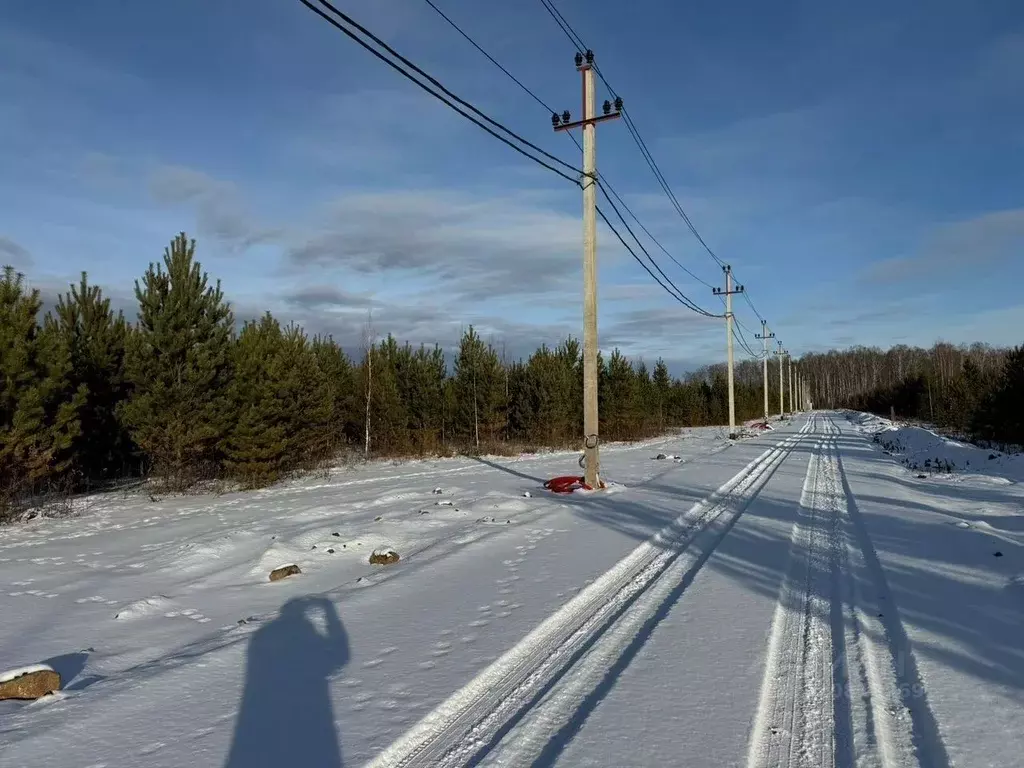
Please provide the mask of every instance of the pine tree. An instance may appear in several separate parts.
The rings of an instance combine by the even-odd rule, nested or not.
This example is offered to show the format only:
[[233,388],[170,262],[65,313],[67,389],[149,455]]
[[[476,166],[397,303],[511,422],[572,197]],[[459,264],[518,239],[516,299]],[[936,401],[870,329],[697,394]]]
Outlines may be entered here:
[[361,421],[360,414],[359,395],[356,378],[356,372],[350,359],[333,338],[318,336],[313,339],[311,347],[330,390],[332,406],[331,421],[335,448],[340,447],[347,442],[357,443],[362,436],[359,432]]
[[1001,371],[994,385],[978,409],[975,424],[975,430],[980,437],[1009,445],[1024,445],[1024,346],[1013,348],[1006,357]]
[[669,423],[668,408],[668,403],[672,382],[665,360],[659,357],[655,365],[653,376],[653,382],[655,395],[659,430],[664,430]]
[[635,395],[635,408],[634,412],[636,436],[648,436],[658,433],[661,429],[661,422],[658,411],[658,396],[653,380],[645,363],[642,359],[637,362],[635,369],[636,388]]
[[440,443],[443,402],[443,386],[446,370],[443,353],[439,346],[430,351],[424,346],[413,352],[411,346],[406,343],[397,354],[396,374],[400,398],[405,405],[407,434],[413,449],[420,453],[436,449]]
[[74,387],[71,377],[71,353],[65,341],[51,329],[40,329],[37,320],[41,305],[39,291],[25,289],[23,276],[7,266],[0,281],[0,516],[25,494],[45,489],[68,472],[72,460],[71,447],[81,430],[79,415],[85,396],[84,390]]
[[132,452],[132,441],[116,416],[117,407],[127,398],[128,390],[125,374],[125,356],[128,327],[123,315],[112,311],[109,299],[104,298],[99,287],[89,285],[84,271],[78,286],[71,285],[69,292],[60,296],[54,312],[46,318],[47,327],[60,338],[71,353],[71,385],[74,389],[85,388],[85,402],[80,412],[81,431],[73,446],[75,468],[85,482],[92,483],[126,475]]
[[261,320],[246,322],[232,349],[232,378],[226,394],[236,421],[226,436],[222,449],[226,472],[249,487],[258,487],[276,481],[286,469],[288,446],[287,414],[278,395],[278,384],[283,375],[281,355],[283,347],[283,335],[279,324],[268,312]]
[[406,409],[407,404],[401,398],[396,367],[400,350],[394,338],[390,335],[376,346],[370,349],[362,369],[364,374],[372,373],[372,386],[370,390],[369,416],[373,429],[373,450],[379,453],[402,452],[407,449],[407,427],[408,419]]
[[636,387],[637,383],[635,373],[628,359],[616,347],[609,358],[600,383],[602,397],[601,410],[601,431],[607,440],[617,440],[628,439],[633,436],[637,409]]
[[333,411],[333,395],[328,379],[319,366],[317,358],[305,333],[300,327],[292,324],[284,332],[281,354],[283,373],[278,388],[278,395],[288,416],[288,457],[286,463],[289,469],[312,469],[331,458],[335,447],[331,419]]
[[232,349],[233,376],[228,389],[228,397],[236,420],[223,445],[225,468],[230,475],[253,487],[269,484],[296,469],[312,468],[330,456],[334,448],[336,434],[332,420],[335,404],[335,394],[319,364],[317,355],[304,333],[294,325],[282,330],[278,321],[268,312],[261,320],[246,323]]
[[471,440],[476,448],[480,447],[481,439],[492,439],[504,427],[504,376],[498,355],[493,348],[485,344],[471,325],[463,335],[455,365],[454,385],[457,411],[457,423],[460,433]]
[[218,449],[233,420],[227,408],[226,389],[229,380],[233,325],[233,316],[218,284],[208,287],[208,278],[194,258],[196,243],[181,232],[165,251],[163,265],[151,264],[135,290],[139,305],[139,320],[136,332],[129,335],[126,371],[133,392],[119,410],[134,439],[168,483],[181,488],[202,477],[217,473],[220,457]]

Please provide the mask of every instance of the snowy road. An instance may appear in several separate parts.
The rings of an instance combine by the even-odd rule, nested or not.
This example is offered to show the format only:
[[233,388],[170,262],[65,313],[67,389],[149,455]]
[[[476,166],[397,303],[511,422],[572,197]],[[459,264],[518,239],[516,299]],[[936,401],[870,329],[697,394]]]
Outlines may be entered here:
[[[1009,766],[1024,754],[1024,534],[1021,485],[997,474],[919,478],[871,442],[871,423],[822,412],[755,439],[731,445],[710,430],[605,453],[605,475],[624,484],[603,494],[553,497],[537,489],[544,478],[571,471],[571,455],[518,460],[418,462],[224,498],[102,505],[78,520],[36,523],[0,534],[0,667],[55,659],[68,687],[59,697],[29,705],[0,701],[0,763],[23,766],[241,766],[245,765],[502,766]],[[383,571],[366,566],[366,552],[382,542],[398,546],[403,561]],[[267,585],[266,569],[290,560],[302,564],[302,576]],[[654,460],[658,452],[679,455],[685,461]]]

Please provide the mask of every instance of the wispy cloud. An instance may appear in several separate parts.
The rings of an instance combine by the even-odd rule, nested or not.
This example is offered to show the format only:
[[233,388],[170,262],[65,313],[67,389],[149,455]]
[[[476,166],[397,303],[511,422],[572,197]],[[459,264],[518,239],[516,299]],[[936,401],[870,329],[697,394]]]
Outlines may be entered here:
[[243,250],[251,246],[276,240],[282,236],[282,229],[263,226],[247,211],[237,188],[233,183],[217,179],[191,168],[179,166],[160,166],[152,172],[149,182],[150,192],[157,203],[170,206],[190,205],[196,210],[197,234],[214,237],[239,250]]
[[302,235],[287,255],[296,269],[337,268],[364,275],[390,274],[393,279],[437,290],[453,302],[477,302],[517,296],[542,296],[565,291],[578,282],[580,241],[578,218],[536,204],[527,196],[495,196],[469,195],[443,189],[397,190],[384,193],[349,193],[335,200],[314,230]]
[[[724,352],[725,342],[724,321],[700,316],[671,306],[658,308],[640,308],[616,314],[605,323],[600,334],[601,347],[606,349],[619,347],[628,354],[655,358],[660,356],[696,360],[716,359]],[[717,337],[712,331],[717,328],[721,330],[721,335]]]
[[0,234],[0,265],[9,265],[21,269],[31,266],[33,262],[31,255],[28,250],[10,238]]
[[965,220],[938,226],[926,238],[916,252],[910,255],[882,260],[869,265],[864,271],[862,277],[867,283],[891,283],[936,278],[951,278],[966,270],[973,270],[981,266],[992,266],[1020,256],[1024,249],[1024,207],[988,213]]

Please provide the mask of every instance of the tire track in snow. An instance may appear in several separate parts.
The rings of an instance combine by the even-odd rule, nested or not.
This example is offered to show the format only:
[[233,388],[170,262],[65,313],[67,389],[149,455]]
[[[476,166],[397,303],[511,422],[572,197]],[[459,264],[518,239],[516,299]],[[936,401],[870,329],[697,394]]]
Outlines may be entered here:
[[748,768],[818,768],[824,766],[879,768],[911,767],[946,768],[950,766],[934,717],[928,706],[907,638],[882,570],[846,478],[836,440],[839,430],[829,416],[820,422],[825,434],[809,464],[797,520],[793,527],[790,560],[774,618],[763,685],[748,756]]
[[484,757],[483,764],[500,766],[551,765],[583,725],[587,717],[620,671],[645,642],[669,608],[676,603],[721,542],[796,444],[795,441],[784,454],[774,459],[752,484],[749,493],[723,513],[718,515],[695,535],[691,545],[680,551],[662,575],[658,577],[586,652],[579,662],[550,689],[539,703],[524,714],[523,719],[505,734],[495,750]]
[[[678,586],[678,580],[659,579],[694,541],[700,542],[675,576],[681,577],[701,564],[777,468],[810,429],[810,421],[797,434],[768,449],[706,499],[698,503],[649,540],[644,542],[408,731],[369,764],[373,768],[408,768],[412,766],[451,768],[475,762],[494,744],[569,671],[592,684],[596,673],[608,670],[599,660],[621,654],[628,642],[657,609],[658,597],[647,599],[634,612],[629,610],[653,584],[659,584],[658,592]],[[572,709],[545,706],[541,732],[548,732],[552,721],[564,726],[579,702],[568,699]],[[595,661],[575,667],[589,649]]]
[[848,550],[853,573],[858,577],[851,580],[851,606],[848,612],[855,627],[860,656],[865,662],[862,677],[866,679],[871,703],[860,712],[856,701],[851,698],[854,720],[853,743],[859,754],[864,747],[876,746],[879,757],[871,761],[858,761],[858,765],[885,766],[921,766],[925,768],[950,768],[951,763],[934,714],[928,702],[924,683],[918,670],[914,653],[884,572],[850,487],[839,451],[837,446],[832,464],[837,497],[841,498],[846,520]]
[[829,620],[833,592],[830,580],[837,511],[829,501],[830,488],[826,473],[825,436],[817,441],[809,461],[796,518],[792,527],[788,564],[783,579],[773,620],[764,678],[748,763],[751,768],[823,768],[834,765],[834,688],[832,676],[833,640]]

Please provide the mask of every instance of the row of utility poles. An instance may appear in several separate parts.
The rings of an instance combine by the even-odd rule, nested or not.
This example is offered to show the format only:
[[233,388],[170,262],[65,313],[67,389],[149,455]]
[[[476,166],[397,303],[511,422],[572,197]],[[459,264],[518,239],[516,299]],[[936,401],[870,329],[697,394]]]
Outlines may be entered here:
[[[744,293],[744,287],[740,285],[733,287],[731,267],[725,264],[726,285],[725,289],[713,288],[713,294],[726,297],[727,353],[728,359],[729,426],[731,439],[737,435],[735,415],[734,384],[734,315],[732,309],[732,295]],[[787,412],[785,406],[784,368],[788,361],[788,379],[789,401],[791,411],[804,411],[807,401],[805,389],[798,366],[795,371],[793,361],[789,351],[784,349],[781,341],[777,341],[778,349],[772,353],[779,358],[779,419],[783,418]],[[768,347],[769,340],[775,338],[775,333],[769,331],[766,320],[762,319],[762,331],[754,337],[762,341],[764,416],[765,421],[769,420],[768,369],[769,352]]]
[[[597,250],[596,216],[598,177],[596,166],[596,123],[621,117],[622,99],[617,97],[612,102],[605,99],[601,116],[596,114],[595,61],[593,51],[575,54],[576,68],[582,79],[582,119],[572,122],[570,111],[552,115],[551,121],[555,131],[566,131],[576,128],[582,128],[583,174],[581,180],[583,196],[583,268],[584,314],[583,344],[584,448],[583,455],[584,483],[593,489],[603,487],[600,477],[598,391],[597,276],[596,254]],[[727,337],[729,414],[730,437],[736,437],[734,367],[734,317],[732,309],[732,296],[745,292],[743,285],[734,285],[731,266],[724,265],[725,289],[714,288],[714,294],[725,297]],[[802,402],[794,404],[794,396],[802,392],[800,384],[794,384],[794,376],[799,377],[799,371],[794,372],[792,358],[779,341],[775,353],[780,359],[780,418],[785,415],[783,376],[784,358],[789,360],[789,401],[792,409],[802,410]],[[762,333],[756,337],[763,340],[764,414],[768,420],[768,340],[775,337],[762,320]]]

